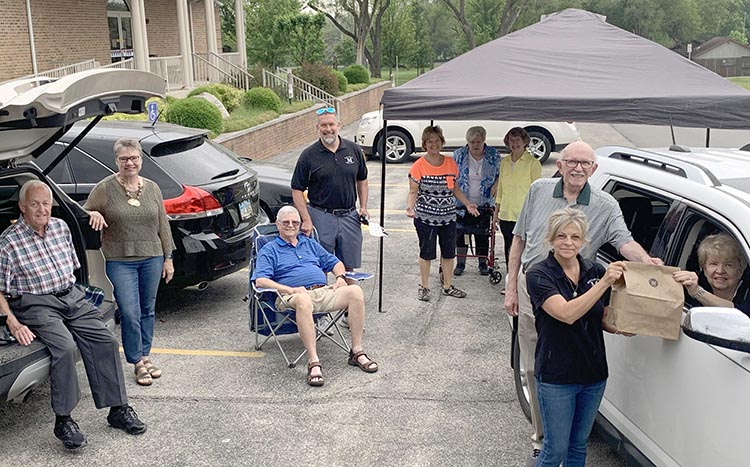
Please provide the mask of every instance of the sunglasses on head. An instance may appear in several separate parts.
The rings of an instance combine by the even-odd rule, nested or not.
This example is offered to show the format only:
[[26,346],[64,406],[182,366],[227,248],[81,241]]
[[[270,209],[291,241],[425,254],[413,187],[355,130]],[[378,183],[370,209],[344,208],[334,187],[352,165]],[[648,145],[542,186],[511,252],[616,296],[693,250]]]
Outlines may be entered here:
[[333,107],[329,107],[325,108],[321,108],[316,111],[317,116],[318,115],[329,114],[334,114],[336,113],[336,109]]

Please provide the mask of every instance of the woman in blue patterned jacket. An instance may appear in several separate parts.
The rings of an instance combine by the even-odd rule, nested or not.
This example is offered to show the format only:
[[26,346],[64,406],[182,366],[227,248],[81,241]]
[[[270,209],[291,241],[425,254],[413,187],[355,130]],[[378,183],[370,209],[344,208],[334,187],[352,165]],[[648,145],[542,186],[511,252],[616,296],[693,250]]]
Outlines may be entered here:
[[[457,223],[475,232],[480,224],[490,226],[497,188],[500,160],[495,148],[488,147],[485,143],[486,139],[486,129],[480,126],[475,126],[468,129],[466,135],[467,144],[453,152],[453,157],[458,167],[459,173],[457,184],[461,190],[471,202],[480,207],[480,217],[468,216],[465,207],[457,198]],[[479,258],[479,270],[481,275],[486,275],[490,273],[487,261],[487,257],[489,249],[489,235],[474,233],[475,253]],[[468,249],[466,243],[466,236],[459,227],[457,234],[456,245],[457,249],[456,253],[457,261],[453,275],[460,276],[464,271]]]

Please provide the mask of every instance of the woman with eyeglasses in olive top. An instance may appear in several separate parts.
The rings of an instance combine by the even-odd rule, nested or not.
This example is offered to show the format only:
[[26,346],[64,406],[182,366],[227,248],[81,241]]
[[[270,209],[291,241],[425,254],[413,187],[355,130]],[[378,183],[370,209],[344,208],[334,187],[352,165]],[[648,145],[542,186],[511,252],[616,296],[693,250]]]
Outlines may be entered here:
[[114,145],[115,160],[118,172],[105,178],[94,187],[84,207],[89,210],[91,227],[101,232],[102,250],[105,256],[107,274],[114,287],[114,293],[121,316],[122,343],[127,362],[133,364],[137,384],[147,386],[152,384],[152,380],[161,376],[163,372],[149,359],[154,330],[156,297],[160,279],[170,282],[174,274],[173,259],[174,245],[160,189],[156,183],[139,175],[143,160],[141,146],[137,140],[121,138]]
[[494,224],[498,224],[503,237],[505,261],[507,271],[508,261],[513,235],[513,230],[517,221],[527,192],[532,182],[541,178],[541,163],[526,150],[530,140],[528,133],[522,127],[515,127],[510,129],[504,138],[504,143],[511,153],[500,161],[499,179],[495,201],[496,205]]

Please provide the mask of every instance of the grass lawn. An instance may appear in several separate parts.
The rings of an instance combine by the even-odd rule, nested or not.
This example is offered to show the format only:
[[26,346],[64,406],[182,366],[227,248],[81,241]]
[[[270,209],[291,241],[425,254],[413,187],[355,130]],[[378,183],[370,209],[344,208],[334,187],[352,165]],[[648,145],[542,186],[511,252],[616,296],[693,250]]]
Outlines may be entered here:
[[732,77],[726,78],[729,80],[740,86],[741,86],[747,89],[750,89],[750,76],[741,76],[739,77]]
[[[418,74],[416,68],[399,68],[398,72],[395,77],[396,85],[401,85],[415,78]],[[389,68],[385,67],[381,71],[381,75],[382,79],[386,80],[390,80],[390,72]],[[393,71],[395,72],[395,68]]]

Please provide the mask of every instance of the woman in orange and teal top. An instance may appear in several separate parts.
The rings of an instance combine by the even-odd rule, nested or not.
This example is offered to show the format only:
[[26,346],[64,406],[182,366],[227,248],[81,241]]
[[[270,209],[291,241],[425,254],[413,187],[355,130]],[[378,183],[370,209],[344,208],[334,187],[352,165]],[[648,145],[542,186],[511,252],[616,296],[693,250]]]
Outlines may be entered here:
[[503,236],[505,261],[507,270],[509,254],[513,237],[513,230],[520,213],[527,192],[532,182],[541,177],[541,163],[526,150],[530,140],[528,133],[521,127],[514,127],[509,130],[504,139],[505,146],[511,150],[510,154],[502,159],[500,166],[500,172],[496,200],[495,222],[499,219],[500,230]]
[[476,204],[470,202],[457,185],[458,168],[454,160],[441,154],[445,141],[442,131],[438,126],[429,126],[424,129],[422,136],[422,146],[428,152],[414,163],[409,173],[409,184],[410,188],[407,200],[406,215],[413,218],[419,241],[420,253],[419,265],[421,282],[418,291],[418,299],[422,301],[430,301],[429,276],[431,261],[436,258],[436,245],[439,240],[441,254],[441,265],[443,276],[443,295],[459,298],[465,298],[467,293],[452,286],[452,276],[456,245],[456,198],[463,203],[469,213],[475,216],[479,215]]

